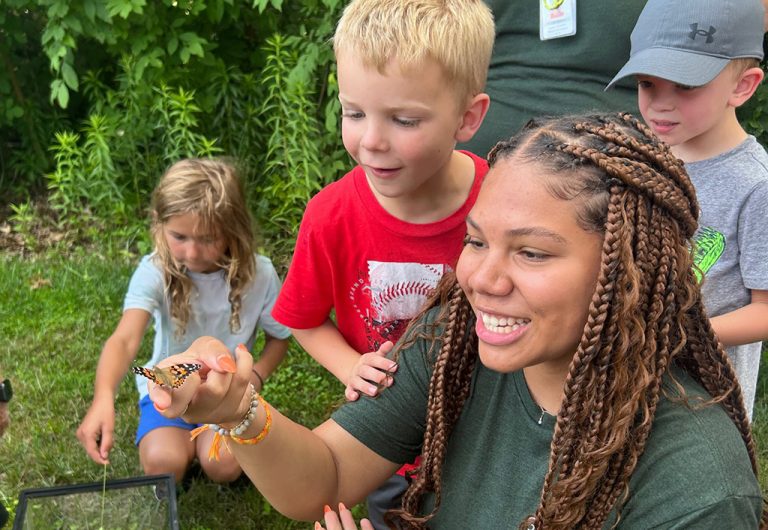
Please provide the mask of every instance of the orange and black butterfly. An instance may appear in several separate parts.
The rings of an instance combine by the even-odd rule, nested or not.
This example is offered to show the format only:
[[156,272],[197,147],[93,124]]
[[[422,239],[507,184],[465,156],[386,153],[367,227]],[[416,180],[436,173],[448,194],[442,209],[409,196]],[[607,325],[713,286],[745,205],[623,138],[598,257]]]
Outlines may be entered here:
[[163,368],[155,366],[151,369],[137,366],[132,367],[133,372],[146,378],[160,385],[172,388],[179,388],[191,374],[201,369],[203,365],[194,363],[182,363]]

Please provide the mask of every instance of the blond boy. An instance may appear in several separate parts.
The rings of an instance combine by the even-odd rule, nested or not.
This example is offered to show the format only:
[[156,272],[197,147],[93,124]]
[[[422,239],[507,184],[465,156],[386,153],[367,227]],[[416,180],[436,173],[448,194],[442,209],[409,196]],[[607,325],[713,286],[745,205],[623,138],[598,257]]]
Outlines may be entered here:
[[768,156],[753,136],[748,135],[737,119],[736,110],[752,96],[764,77],[758,63],[763,57],[764,10],[760,0],[649,0],[639,18],[631,36],[632,46],[630,58],[608,87],[623,77],[634,75],[638,81],[638,103],[645,122],[683,160],[697,192],[701,210],[697,235],[696,263],[705,280],[702,285],[704,299],[715,333],[730,355],[743,391],[746,406],[751,418],[761,352],[761,341],[768,338],[768,233],[765,228],[768,205]]
[[[489,97],[483,92],[494,36],[493,18],[482,0],[353,0],[344,11],[334,36],[344,146],[358,165],[340,180],[329,185],[309,202],[301,225],[291,266],[272,316],[293,330],[295,337],[306,351],[346,386],[345,396],[352,401],[362,395],[375,396],[379,385],[390,386],[396,367],[386,356],[443,274],[453,267],[461,249],[466,215],[473,205],[488,165],[475,155],[454,150],[456,143],[468,141],[479,127],[489,107]],[[380,510],[369,502],[369,510],[377,529],[384,526],[376,512],[392,507],[407,484],[402,476]]]

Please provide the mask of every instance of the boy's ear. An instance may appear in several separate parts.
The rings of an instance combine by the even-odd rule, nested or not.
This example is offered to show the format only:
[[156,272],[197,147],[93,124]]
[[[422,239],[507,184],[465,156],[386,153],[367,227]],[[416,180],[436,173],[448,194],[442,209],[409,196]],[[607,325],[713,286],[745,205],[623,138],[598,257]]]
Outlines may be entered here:
[[761,68],[757,67],[753,67],[745,70],[739,77],[734,90],[728,102],[731,106],[736,107],[740,106],[750,99],[764,78],[764,74]]
[[460,119],[459,126],[455,134],[456,141],[460,143],[469,141],[477,131],[482,123],[490,104],[490,97],[485,93],[481,93],[472,97],[468,103]]

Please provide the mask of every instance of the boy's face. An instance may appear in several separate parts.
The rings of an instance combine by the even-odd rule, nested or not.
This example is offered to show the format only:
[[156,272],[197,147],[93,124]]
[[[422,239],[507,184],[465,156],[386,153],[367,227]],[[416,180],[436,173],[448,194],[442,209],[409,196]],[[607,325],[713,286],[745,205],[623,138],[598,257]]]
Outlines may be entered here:
[[731,69],[726,67],[717,77],[707,84],[699,87],[689,87],[656,77],[641,75],[637,75],[638,87],[638,106],[645,121],[655,134],[671,146],[683,146],[693,149],[706,149],[714,142],[718,142],[729,117],[735,109],[728,102],[734,92],[738,81],[737,77]]
[[461,122],[463,110],[459,106],[455,92],[437,64],[429,60],[416,71],[402,72],[396,62],[390,63],[383,75],[374,67],[367,67],[354,53],[344,52],[337,57],[339,94],[342,110],[342,135],[344,146],[355,161],[363,167],[374,193],[390,199],[410,199],[427,192],[447,175],[447,167],[456,143],[456,134]]

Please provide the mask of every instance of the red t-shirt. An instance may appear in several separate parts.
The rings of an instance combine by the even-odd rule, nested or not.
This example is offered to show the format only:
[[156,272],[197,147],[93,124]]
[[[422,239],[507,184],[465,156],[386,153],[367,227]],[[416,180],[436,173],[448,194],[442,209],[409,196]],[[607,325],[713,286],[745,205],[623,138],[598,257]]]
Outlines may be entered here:
[[467,199],[459,209],[443,220],[426,224],[415,224],[396,219],[380,205],[371,190],[362,168],[356,167],[341,179],[328,185],[309,201],[301,223],[290,268],[272,313],[277,321],[291,328],[302,329],[314,328],[324,323],[334,308],[336,312],[336,325],[348,344],[361,354],[377,350],[382,343],[399,339],[411,318],[417,313],[444,273],[454,267],[462,248],[462,241],[466,231],[465,218],[476,200],[482,180],[488,169],[486,161],[470,153],[464,153],[472,157],[475,165],[475,178]]

